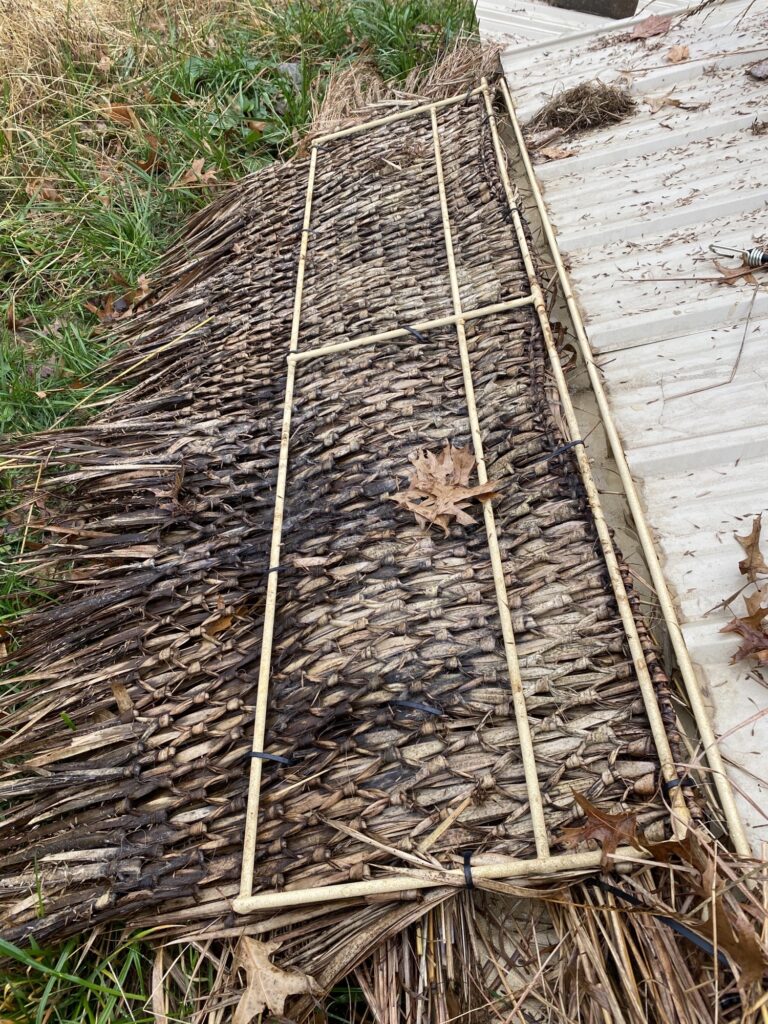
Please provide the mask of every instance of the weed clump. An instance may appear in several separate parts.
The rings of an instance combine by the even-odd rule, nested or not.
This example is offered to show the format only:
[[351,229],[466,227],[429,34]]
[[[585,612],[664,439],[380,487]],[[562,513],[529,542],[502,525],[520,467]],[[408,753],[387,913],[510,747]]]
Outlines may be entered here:
[[628,89],[595,81],[589,81],[559,92],[533,116],[526,127],[530,130],[539,131],[550,129],[561,129],[563,134],[572,133],[619,122],[635,109],[636,104]]

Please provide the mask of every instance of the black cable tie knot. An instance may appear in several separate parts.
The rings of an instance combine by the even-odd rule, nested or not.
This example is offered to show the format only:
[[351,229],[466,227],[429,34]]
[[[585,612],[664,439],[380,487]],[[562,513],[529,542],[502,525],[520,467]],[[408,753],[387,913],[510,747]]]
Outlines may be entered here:
[[247,754],[250,759],[255,759],[271,761],[284,765],[290,766],[294,764],[294,761],[290,758],[262,751],[252,751]]
[[471,868],[471,859],[473,850],[465,850],[463,853],[463,866],[465,882],[465,886],[467,890],[472,890],[475,888]]

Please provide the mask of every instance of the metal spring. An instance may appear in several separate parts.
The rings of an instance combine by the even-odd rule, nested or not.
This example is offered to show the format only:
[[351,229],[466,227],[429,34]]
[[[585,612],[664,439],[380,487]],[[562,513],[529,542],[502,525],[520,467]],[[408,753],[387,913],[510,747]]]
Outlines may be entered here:
[[752,268],[756,268],[768,263],[768,251],[757,247],[755,247],[745,252],[745,258],[748,266]]

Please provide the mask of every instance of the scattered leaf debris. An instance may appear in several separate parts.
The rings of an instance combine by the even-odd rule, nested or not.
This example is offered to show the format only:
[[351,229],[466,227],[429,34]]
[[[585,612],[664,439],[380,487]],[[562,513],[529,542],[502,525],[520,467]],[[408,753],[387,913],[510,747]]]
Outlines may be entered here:
[[475,466],[475,458],[468,449],[455,446],[448,441],[439,454],[420,449],[411,455],[410,460],[414,468],[405,472],[409,479],[409,488],[392,496],[392,500],[415,515],[417,520],[428,526],[440,526],[448,535],[450,522],[455,521],[462,525],[473,525],[476,520],[464,510],[472,500],[488,500],[499,493],[498,484],[493,481],[470,486],[470,476]]

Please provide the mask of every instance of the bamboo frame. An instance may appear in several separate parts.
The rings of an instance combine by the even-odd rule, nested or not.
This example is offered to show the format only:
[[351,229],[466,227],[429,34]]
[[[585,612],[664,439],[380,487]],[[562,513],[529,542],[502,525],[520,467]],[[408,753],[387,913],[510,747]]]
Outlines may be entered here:
[[[265,734],[277,594],[278,570],[269,571],[265,603],[252,750],[258,752],[263,751]],[[288,459],[296,363],[288,364],[281,433],[273,524],[270,549],[269,567],[279,566],[287,479]],[[262,759],[251,757],[242,860],[240,890],[242,896],[252,894],[262,768]],[[295,353],[298,344],[303,288],[317,157],[317,149],[313,147],[310,159],[290,340],[290,351]]]
[[483,86],[430,103],[408,108],[386,116],[358,124],[330,133],[318,137],[313,140],[312,146],[319,146],[331,141],[353,135],[423,114],[430,112],[466,101],[480,94]]
[[534,202],[537,208],[565,301],[567,305],[607,439],[615,462],[636,530],[677,661],[689,705],[691,709],[735,850],[740,855],[750,857],[752,851],[723,761],[697,677],[661,565],[658,553],[626,457],[573,290],[535,174],[506,81],[502,77],[501,90]]
[[[510,680],[514,710],[529,802],[536,851],[539,858],[546,858],[549,854],[549,845],[535,758],[506,587],[503,564],[491,501],[485,500],[482,504],[507,665]],[[486,483],[488,479],[472,378],[450,224],[436,112],[432,109],[431,116],[433,143],[445,243],[461,365],[478,479],[481,484]]]
[[[465,321],[534,304],[571,439],[580,438],[579,427],[549,322],[546,306],[507,171],[487,81],[483,79],[480,87],[466,94],[366,123],[316,140],[311,150],[290,340],[269,566],[279,565],[286,490],[293,397],[298,364],[317,357],[353,350],[361,346],[408,337],[410,330],[398,328],[298,353],[298,341],[318,147],[321,143],[429,111],[453,310],[452,315],[412,325],[419,332],[455,325],[478,477],[481,484],[488,480],[465,328]],[[448,206],[436,110],[482,93],[499,170],[529,283],[530,294],[466,312],[462,308]],[[600,851],[551,855],[538,776],[493,509],[489,501],[483,501],[483,513],[529,803],[536,858],[500,858],[492,864],[472,866],[473,877],[490,879],[591,870],[602,864]],[[253,895],[262,759],[251,760],[240,891],[232,906],[238,914],[323,901],[377,895],[446,884],[464,884],[464,871],[450,869],[382,877],[359,882],[336,884]],[[629,645],[665,782],[676,781],[678,776],[638,632],[587,455],[582,444],[573,448]],[[268,575],[252,749],[263,753],[277,597],[278,572]],[[673,828],[680,836],[691,822],[680,786],[671,789]],[[616,858],[626,860],[643,856],[632,848],[617,851]]]
[[[621,575],[618,560],[584,445],[580,444],[573,449],[604,557],[632,658],[654,742],[659,758],[661,772],[665,782],[678,782],[678,773],[629,600]],[[543,293],[537,278],[530,251],[507,170],[487,82],[483,77],[481,84],[485,106],[500,174],[512,217],[514,230],[520,247],[553,375],[571,440],[580,439],[582,435],[555,342]],[[681,787],[675,784],[669,796],[673,811],[673,829],[677,835],[683,835],[690,823],[690,817]]]
[[[253,896],[240,896],[233,900],[233,910],[241,914],[320,902],[357,898],[454,884],[460,887],[466,887],[465,869],[441,869],[427,868],[428,874],[422,877],[416,872],[355,882],[263,893]],[[592,850],[537,858],[502,858],[491,864],[471,865],[472,880],[518,878],[593,871],[602,865],[606,857],[615,864],[645,860],[644,853],[631,847],[619,847],[614,854],[606,855],[601,851]]]
[[465,321],[512,310],[532,304],[534,300],[532,294],[460,313],[417,323],[408,326],[412,329],[398,328],[383,332],[364,336],[359,338],[306,350],[288,355],[288,361],[302,362],[319,357],[358,348],[366,345],[400,339],[412,339],[411,330],[422,332],[455,325],[461,320]]

